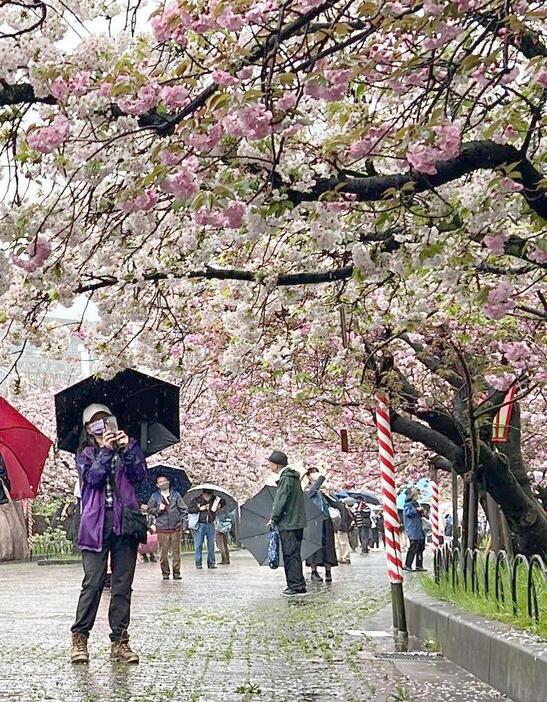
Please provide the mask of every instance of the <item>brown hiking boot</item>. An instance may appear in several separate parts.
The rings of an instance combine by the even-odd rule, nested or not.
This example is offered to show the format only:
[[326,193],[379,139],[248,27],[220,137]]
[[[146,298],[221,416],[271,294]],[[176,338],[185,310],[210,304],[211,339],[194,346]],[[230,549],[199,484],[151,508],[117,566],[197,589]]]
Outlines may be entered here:
[[125,632],[120,640],[112,642],[111,647],[111,659],[119,662],[131,664],[139,664],[139,655],[132,650],[129,644],[129,637]]
[[73,634],[72,639],[71,662],[74,664],[85,664],[89,663],[89,655],[87,645],[87,637],[82,634]]

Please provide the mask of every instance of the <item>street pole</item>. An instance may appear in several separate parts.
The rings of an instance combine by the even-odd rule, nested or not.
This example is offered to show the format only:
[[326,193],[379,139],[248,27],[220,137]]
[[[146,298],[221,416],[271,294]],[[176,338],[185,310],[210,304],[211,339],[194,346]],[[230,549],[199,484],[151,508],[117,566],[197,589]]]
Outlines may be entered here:
[[451,470],[452,484],[452,506],[453,528],[453,548],[459,548],[460,541],[459,534],[458,500],[458,477],[456,472],[453,467]]
[[376,421],[378,438],[384,519],[386,539],[386,552],[388,576],[391,584],[391,593],[394,622],[394,627],[403,638],[408,638],[403,588],[403,577],[400,535],[400,526],[396,503],[397,494],[393,446],[388,399],[379,393],[376,397]]

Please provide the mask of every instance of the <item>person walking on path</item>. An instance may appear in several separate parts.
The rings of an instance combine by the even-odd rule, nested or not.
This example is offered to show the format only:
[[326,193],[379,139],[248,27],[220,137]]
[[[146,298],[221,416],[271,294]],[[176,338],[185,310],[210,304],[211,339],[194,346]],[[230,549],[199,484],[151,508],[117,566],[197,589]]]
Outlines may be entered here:
[[404,570],[409,571],[413,571],[412,565],[415,557],[416,559],[416,571],[426,571],[423,567],[423,554],[425,547],[425,537],[422,520],[422,516],[423,510],[418,501],[420,493],[416,488],[409,488],[407,491],[405,505],[403,512],[404,527],[410,542],[410,546],[407,553]]
[[128,630],[130,619],[131,595],[137,557],[137,540],[123,533],[125,510],[139,510],[134,486],[146,479],[145,457],[138,443],[124,432],[108,429],[116,422],[109,409],[103,405],[91,404],[83,411],[82,443],[76,455],[76,461],[81,487],[81,514],[78,543],[82,556],[84,575],[75,621],[72,627],[72,648],[71,659],[73,663],[89,663],[87,641],[94,624],[105,582],[108,558],[111,557],[112,577],[109,617],[112,660],[128,663],[139,663],[139,656],[130,648]]
[[312,501],[323,512],[324,518],[322,526],[322,547],[309,557],[306,561],[306,565],[311,568],[311,580],[314,582],[324,582],[318,571],[318,567],[325,567],[325,580],[327,583],[332,582],[332,567],[338,566],[335,544],[334,528],[329,509],[330,505],[327,499],[321,489],[327,478],[326,474],[322,473],[316,468],[310,468],[306,473],[309,483],[305,490]]
[[385,539],[385,525],[383,513],[380,508],[376,514],[376,527],[378,531],[378,544],[381,538],[384,548],[386,544]]
[[218,516],[215,523],[216,533],[216,542],[220,552],[221,559],[220,565],[230,565],[229,537],[235,516],[234,512],[229,513]]
[[343,500],[335,500],[332,505],[340,512],[340,516],[339,525],[333,522],[335,529],[335,541],[337,558],[339,564],[351,564],[351,548],[349,538],[349,534],[352,528],[354,522],[352,514],[346,505]]
[[306,525],[305,496],[301,486],[300,474],[289,466],[286,454],[280,451],[273,451],[269,458],[269,465],[271,470],[276,473],[281,469],[277,484],[277,489],[273,504],[270,523],[278,529],[282,548],[287,587],[282,594],[286,597],[290,597],[306,593],[306,584],[303,573],[301,551],[304,529]]
[[171,550],[173,562],[173,580],[181,580],[180,570],[181,562],[181,532],[184,522],[187,518],[188,511],[181,495],[177,490],[171,488],[169,477],[159,474],[156,483],[158,490],[153,493],[148,503],[148,512],[156,518],[156,530],[160,551],[160,563],[163,579],[168,580],[170,576],[169,550]]
[[361,547],[361,554],[368,554],[371,540],[371,528],[372,524],[371,517],[371,511],[369,505],[363,500],[361,500],[358,505],[356,511],[356,523],[358,530]]
[[199,514],[199,518],[197,527],[194,533],[195,557],[195,564],[197,569],[202,569],[202,551],[205,538],[207,539],[207,547],[208,551],[207,562],[208,569],[216,569],[215,548],[215,538],[216,534],[215,525],[218,510],[225,506],[225,499],[216,496],[211,492],[204,489],[201,494],[193,499],[188,510],[190,514]]

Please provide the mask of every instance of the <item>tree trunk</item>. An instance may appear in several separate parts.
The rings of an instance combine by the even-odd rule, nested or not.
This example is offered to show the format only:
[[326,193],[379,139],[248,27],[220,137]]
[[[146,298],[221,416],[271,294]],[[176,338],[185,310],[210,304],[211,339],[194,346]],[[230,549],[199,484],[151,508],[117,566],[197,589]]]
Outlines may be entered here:
[[[511,443],[505,444],[504,453],[494,450],[481,440],[478,468],[486,490],[500,507],[518,541],[519,551],[527,555],[535,553],[547,558],[547,517],[540,504],[531,494],[530,489],[520,482],[525,472],[520,451],[511,453]],[[450,461],[457,473],[461,476],[468,471],[465,448],[457,445],[440,432],[410,418],[392,412],[392,430],[422,444]],[[518,480],[510,466],[509,453],[514,460],[513,467],[520,480]]]

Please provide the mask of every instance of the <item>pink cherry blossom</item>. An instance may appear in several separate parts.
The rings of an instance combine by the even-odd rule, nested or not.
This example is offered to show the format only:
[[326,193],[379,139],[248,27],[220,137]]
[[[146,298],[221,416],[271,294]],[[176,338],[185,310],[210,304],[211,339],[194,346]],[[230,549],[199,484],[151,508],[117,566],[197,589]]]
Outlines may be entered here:
[[277,101],[277,108],[282,111],[286,111],[294,108],[297,102],[297,98],[296,94],[292,93],[287,93]]
[[235,110],[224,119],[223,126],[227,133],[233,136],[246,138],[250,140],[257,140],[262,139],[271,133],[271,127],[272,113],[263,105],[250,105]]
[[216,124],[210,128],[207,133],[203,133],[193,132],[187,136],[185,140],[187,144],[199,152],[207,152],[214,148],[222,139],[224,132],[222,125]]
[[50,125],[46,127],[41,127],[29,133],[27,139],[30,146],[37,151],[45,154],[49,153],[57,148],[66,141],[69,135],[69,121],[63,114],[57,114]]
[[218,69],[212,73],[213,80],[220,86],[223,87],[233,86],[239,84],[239,80],[226,71]]
[[151,110],[157,105],[159,94],[159,86],[154,80],[148,84],[141,87],[138,91],[136,97],[131,97],[119,98],[118,103],[121,110],[127,114],[137,116],[145,113]]
[[230,204],[224,211],[225,218],[227,227],[233,229],[237,229],[242,226],[247,210],[246,205],[242,202],[236,202]]
[[56,100],[63,101],[68,97],[69,91],[68,83],[63,78],[59,76],[52,82],[51,89],[51,93]]
[[494,320],[501,319],[504,315],[515,307],[515,302],[513,298],[514,294],[514,287],[510,284],[506,282],[502,282],[489,292],[487,302],[484,309],[487,316]]
[[173,86],[163,86],[160,92],[160,97],[168,109],[175,110],[182,108],[189,102],[189,94],[187,88],[178,84]]
[[155,188],[149,188],[142,193],[126,200],[121,206],[122,210],[128,213],[133,213],[139,211],[149,211],[156,205],[159,199],[159,195]]
[[501,233],[497,235],[488,235],[484,237],[483,242],[492,253],[498,255],[503,255],[505,251],[505,245],[509,237],[506,233]]
[[161,186],[164,191],[173,195],[177,198],[182,200],[186,200],[194,196],[199,191],[199,181],[195,173],[188,168],[183,168],[174,175],[165,178]]
[[519,183],[508,177],[503,177],[500,182],[500,185],[503,191],[510,193],[521,192],[525,187],[520,183]]
[[34,240],[29,243],[23,256],[16,256],[12,257],[13,264],[31,274],[42,267],[51,254],[52,249],[50,243],[44,238],[39,236]]

